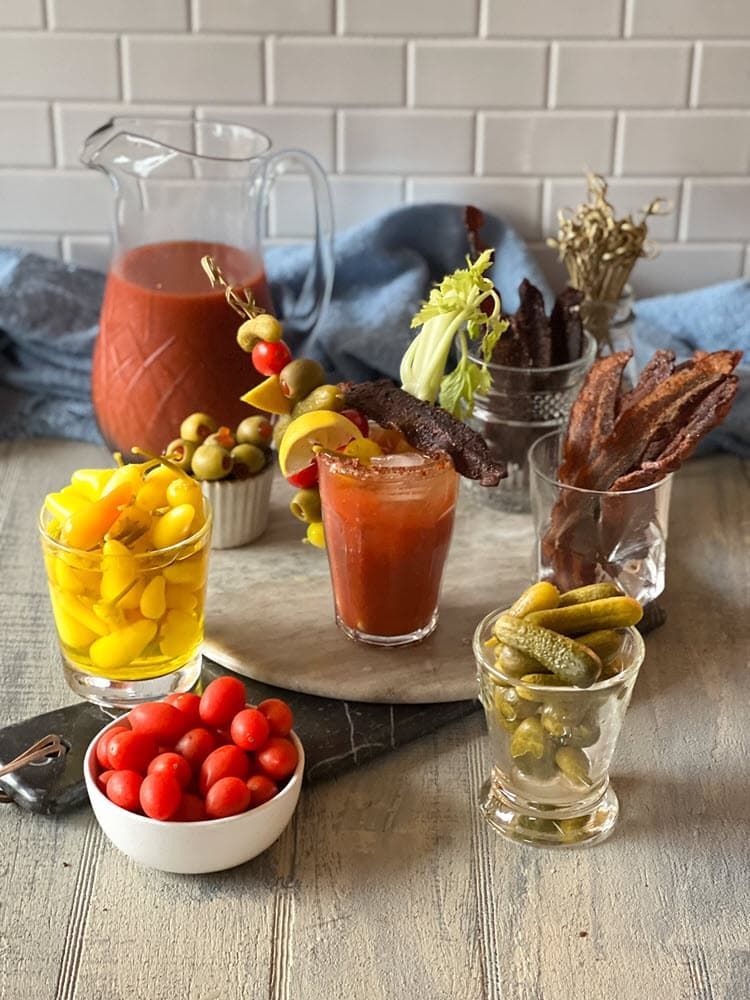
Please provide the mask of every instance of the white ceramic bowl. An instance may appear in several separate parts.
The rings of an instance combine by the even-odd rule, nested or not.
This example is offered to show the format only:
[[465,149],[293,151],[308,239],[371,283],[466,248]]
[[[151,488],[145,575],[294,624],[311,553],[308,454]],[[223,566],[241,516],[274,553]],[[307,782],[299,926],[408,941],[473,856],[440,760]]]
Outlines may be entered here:
[[84,761],[84,776],[90,802],[96,817],[106,836],[124,853],[140,864],[164,871],[183,874],[197,874],[223,870],[245,863],[265,850],[276,841],[291,820],[299,798],[305,759],[302,744],[294,732],[290,734],[300,756],[296,769],[284,788],[271,800],[242,814],[225,818],[193,822],[163,822],[130,812],[112,803],[96,784],[96,744],[101,735],[122,720],[116,720],[101,730],[88,747]]
[[271,461],[266,468],[257,475],[241,480],[201,481],[203,495],[208,499],[213,513],[212,548],[223,549],[239,547],[252,542],[263,534],[268,524],[270,495],[274,476],[275,462]]

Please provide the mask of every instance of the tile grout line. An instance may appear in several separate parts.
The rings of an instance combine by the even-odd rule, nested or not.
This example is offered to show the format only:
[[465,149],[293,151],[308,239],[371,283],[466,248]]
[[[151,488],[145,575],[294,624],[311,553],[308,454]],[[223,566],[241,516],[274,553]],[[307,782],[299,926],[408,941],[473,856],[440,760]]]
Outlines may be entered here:
[[691,50],[691,57],[690,70],[688,82],[687,106],[690,110],[699,108],[699,97],[700,79],[702,72],[703,48],[703,42],[697,39]]

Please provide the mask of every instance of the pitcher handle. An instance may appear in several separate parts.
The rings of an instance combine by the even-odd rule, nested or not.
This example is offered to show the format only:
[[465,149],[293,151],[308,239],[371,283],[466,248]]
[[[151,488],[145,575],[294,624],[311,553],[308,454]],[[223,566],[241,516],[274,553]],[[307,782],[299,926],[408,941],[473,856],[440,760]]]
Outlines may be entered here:
[[[270,188],[283,167],[291,163],[302,168],[310,183],[315,213],[315,229],[312,259],[297,299],[291,311],[285,312],[284,319],[299,333],[309,333],[313,331],[326,309],[330,300],[334,276],[333,234],[334,230],[333,211],[329,187],[325,173],[315,157],[303,150],[289,149],[269,155],[266,161],[263,183],[263,194],[258,203],[259,216],[267,203]],[[259,223],[259,233],[263,229]]]

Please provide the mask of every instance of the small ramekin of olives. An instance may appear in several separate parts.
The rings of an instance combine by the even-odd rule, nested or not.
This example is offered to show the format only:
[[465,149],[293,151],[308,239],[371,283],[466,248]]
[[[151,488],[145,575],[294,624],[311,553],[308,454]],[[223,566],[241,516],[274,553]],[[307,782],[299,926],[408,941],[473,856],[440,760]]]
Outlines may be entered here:
[[188,472],[198,481],[213,510],[212,546],[219,549],[239,547],[253,541],[262,535],[267,526],[274,464],[271,451],[273,432],[272,424],[264,416],[248,416],[234,429],[221,425],[208,413],[196,412],[185,418],[180,426],[179,437],[170,442],[164,450],[164,455]]

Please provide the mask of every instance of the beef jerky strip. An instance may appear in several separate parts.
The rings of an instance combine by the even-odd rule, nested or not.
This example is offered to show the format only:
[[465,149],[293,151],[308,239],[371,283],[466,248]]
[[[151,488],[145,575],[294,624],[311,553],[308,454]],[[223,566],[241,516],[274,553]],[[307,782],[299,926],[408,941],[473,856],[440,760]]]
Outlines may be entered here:
[[571,409],[563,454],[563,461],[558,472],[558,477],[561,482],[586,488],[597,488],[587,474],[588,468],[604,439],[610,435],[615,421],[615,405],[623,371],[632,356],[632,352],[619,352],[594,362]]
[[550,317],[551,365],[561,365],[579,359],[583,352],[583,328],[580,313],[580,304],[584,296],[578,289],[568,286],[557,296]]
[[493,351],[492,362],[499,365],[521,368],[529,368],[533,367],[533,361],[526,342],[521,336],[518,328],[516,315],[507,315],[503,318],[508,320],[510,325],[497,342]]
[[623,394],[620,398],[617,409],[618,415],[629,408],[654,389],[656,385],[670,375],[674,369],[675,355],[672,351],[660,349],[656,351],[650,360],[644,367],[635,386],[628,392]]
[[[662,381],[648,394],[618,417],[612,432],[595,455],[587,472],[589,480],[595,489],[606,490],[619,478],[638,467],[650,443],[661,435],[664,427],[671,426],[677,413],[686,421],[690,412],[711,389],[728,374],[736,362],[732,351],[715,352],[701,359],[691,368],[685,368]],[[577,480],[573,485],[587,485]]]
[[[464,209],[464,226],[466,233],[470,256],[475,259],[482,253],[485,247],[479,234],[481,229],[484,224],[484,214],[476,207],[472,205],[467,205]],[[491,298],[486,301],[491,305]]]
[[677,470],[681,465],[693,452],[704,436],[721,423],[728,413],[738,390],[739,380],[733,375],[727,377],[705,396],[698,405],[688,422],[679,432],[658,458],[652,461],[644,462],[641,468],[617,479],[612,486],[612,491],[618,491],[639,489],[653,484],[669,473]]
[[520,304],[515,316],[515,328],[520,338],[526,345],[532,361],[532,367],[545,368],[551,365],[551,345],[550,326],[547,318],[542,293],[525,277],[518,288]]
[[413,447],[431,456],[445,452],[450,456],[457,471],[466,478],[477,480],[484,486],[495,486],[506,474],[505,466],[493,459],[482,437],[442,408],[415,398],[387,380],[379,380],[375,382],[347,383],[342,386],[346,406],[357,409],[385,428],[392,427],[398,428]]

